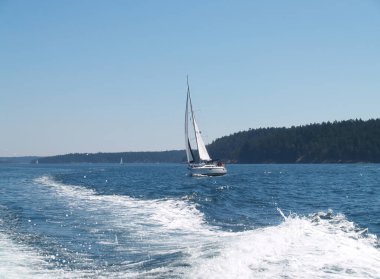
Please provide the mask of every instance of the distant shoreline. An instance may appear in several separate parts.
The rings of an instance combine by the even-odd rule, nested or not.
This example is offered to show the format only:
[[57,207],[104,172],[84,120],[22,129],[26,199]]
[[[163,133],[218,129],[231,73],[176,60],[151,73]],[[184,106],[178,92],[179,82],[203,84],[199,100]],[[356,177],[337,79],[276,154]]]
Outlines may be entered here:
[[[51,163],[50,161],[46,162],[45,159],[50,157],[36,157],[32,156],[30,160],[29,157],[0,157],[0,165],[12,164],[16,165],[19,164],[38,164],[49,165],[62,164],[69,165],[92,164],[108,164],[121,165],[120,162],[96,161],[80,161],[76,162],[74,161],[68,162],[64,160],[55,160]],[[285,163],[281,162],[263,162],[253,163],[235,162],[227,161],[224,163],[231,165],[237,164],[238,165],[291,165],[314,164],[316,165],[321,164],[342,164],[340,165],[349,164],[380,164],[379,162],[350,161],[335,161],[313,162],[289,162]],[[188,164],[184,161],[179,161],[175,162],[171,161],[129,161],[122,163],[127,165],[130,164]],[[59,156],[65,156],[64,154]]]
[[[337,121],[286,128],[267,128],[251,129],[226,136],[217,139],[207,146],[212,158],[217,158],[229,164],[351,164],[380,163],[380,119],[371,119],[366,121],[355,119],[356,120]],[[38,163],[43,164],[72,163],[186,163],[186,155],[184,150],[170,150],[165,151],[123,152],[75,153],[60,155],[40,157],[36,156],[10,157],[0,157],[0,163]]]
[[[120,165],[120,162],[109,162],[101,161],[95,162],[91,161],[69,162],[61,161],[47,162],[43,159],[48,157],[34,157],[33,155],[33,159],[28,159],[24,157],[0,157],[0,165],[35,164],[37,159],[39,160],[38,164],[47,165],[51,165],[60,164],[69,165],[92,164],[109,164]],[[237,165],[294,165],[313,164],[317,165],[322,164],[342,164],[340,165],[349,164],[380,164],[379,162],[374,162],[352,161],[336,161],[314,162],[289,162],[285,163],[281,162],[264,162],[254,163],[232,162],[228,162],[227,160],[226,164],[232,165],[236,164]],[[156,161],[143,161],[145,162],[137,161],[132,162],[124,162],[125,165],[138,164],[187,164],[187,162],[178,162]],[[39,161],[42,159],[42,162]]]

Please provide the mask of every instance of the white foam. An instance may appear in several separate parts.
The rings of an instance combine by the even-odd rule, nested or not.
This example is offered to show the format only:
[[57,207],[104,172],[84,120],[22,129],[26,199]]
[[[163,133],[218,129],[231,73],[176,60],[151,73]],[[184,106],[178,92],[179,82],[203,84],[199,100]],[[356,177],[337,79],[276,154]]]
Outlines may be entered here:
[[[119,221],[127,220],[131,222],[128,225],[142,226],[159,225],[164,229],[170,230],[193,231],[198,231],[207,227],[204,221],[203,213],[196,209],[196,206],[185,199],[159,199],[145,200],[132,198],[127,196],[115,195],[99,195],[93,190],[78,186],[65,184],[58,182],[47,176],[36,179],[36,182],[53,187],[58,195],[68,197],[68,202],[73,206],[78,205],[85,206],[88,211],[101,209],[111,211],[112,215],[116,217],[111,219]],[[122,224],[125,228],[125,223]]]
[[220,255],[210,258],[200,258],[195,260],[189,278],[196,278],[379,278],[380,270],[380,251],[375,246],[377,239],[372,235],[364,237],[360,231],[356,232],[355,226],[341,215],[338,215],[329,220],[325,220],[318,217],[301,218],[296,216],[286,217],[286,221],[278,226],[253,230],[224,237],[223,243],[224,247],[219,250]]
[[[159,199],[145,200],[132,198],[127,196],[115,195],[97,195],[95,191],[89,190],[79,186],[60,183],[48,177],[43,177],[36,181],[52,188],[56,193],[59,196],[67,202],[73,211],[77,210],[91,212],[95,214],[90,214],[87,222],[91,222],[91,215],[96,226],[89,227],[91,233],[96,233],[100,230],[112,230],[116,231],[125,237],[131,238],[130,245],[116,245],[119,251],[126,251],[139,254],[146,253],[148,257],[153,256],[175,253],[196,254],[201,250],[204,244],[208,245],[214,236],[214,229],[204,221],[204,215],[187,199]],[[113,237],[108,239],[103,238],[104,235],[98,235],[98,244],[108,245],[115,242]],[[151,271],[147,270],[142,276],[149,275]]]
[[[373,235],[366,234],[366,229],[359,229],[342,215],[335,215],[331,212],[317,214],[313,216],[301,217],[295,215],[287,216],[279,210],[285,221],[279,225],[242,232],[224,232],[207,224],[203,215],[194,204],[185,199],[163,199],[145,200],[117,195],[97,195],[96,192],[79,186],[62,184],[48,177],[42,177],[37,182],[51,187],[60,196],[66,199],[73,208],[89,211],[103,210],[102,214],[109,218],[97,219],[100,226],[116,229],[131,236],[135,242],[140,241],[142,246],[123,247],[133,252],[143,249],[152,256],[180,252],[187,256],[185,265],[176,267],[161,267],[157,269],[134,271],[136,276],[154,277],[155,272],[173,272],[170,274],[192,278],[379,278],[380,270],[380,251],[376,246],[379,240]],[[108,240],[99,240],[109,244],[119,245],[113,236]]]
[[20,243],[16,243],[7,236],[1,233],[0,234],[0,278],[77,278],[86,276],[85,272],[70,271],[53,268],[53,265],[49,263],[47,257],[41,255],[32,248]]
[[49,176],[43,176],[33,180],[37,183],[52,187],[56,192],[58,195],[63,196],[67,196],[76,197],[74,196],[88,197],[97,193],[94,190],[79,186],[73,185],[67,185],[56,181]]

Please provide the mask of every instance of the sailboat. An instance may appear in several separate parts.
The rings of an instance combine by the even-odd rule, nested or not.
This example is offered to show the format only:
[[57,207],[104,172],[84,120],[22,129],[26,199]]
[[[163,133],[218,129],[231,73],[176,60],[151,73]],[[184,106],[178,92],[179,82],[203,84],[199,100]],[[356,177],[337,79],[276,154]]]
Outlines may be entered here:
[[[207,151],[205,144],[203,140],[197,123],[195,119],[190,93],[189,83],[187,77],[187,94],[185,116],[185,142],[188,168],[192,176],[218,176],[226,174],[227,170],[225,166],[222,162],[216,160],[212,160]],[[197,147],[198,158],[195,158],[193,150],[191,146],[189,135],[189,126],[191,126],[191,130],[193,131],[195,136],[195,140]]]
[[123,158],[121,156],[120,163],[121,164],[123,164]]

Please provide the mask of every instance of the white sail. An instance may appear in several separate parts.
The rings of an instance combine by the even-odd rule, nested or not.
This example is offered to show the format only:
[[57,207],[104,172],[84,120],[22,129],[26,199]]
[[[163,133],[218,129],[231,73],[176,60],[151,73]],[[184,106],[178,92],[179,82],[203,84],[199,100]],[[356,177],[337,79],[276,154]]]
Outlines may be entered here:
[[194,160],[194,159],[191,148],[189,139],[188,130],[189,110],[188,112],[189,102],[189,87],[188,90],[186,105],[185,120],[185,142],[187,159],[188,163],[193,162]]
[[201,136],[201,133],[195,119],[191,101],[190,91],[188,81],[187,82],[188,87],[187,96],[186,106],[185,119],[185,141],[186,151],[188,162],[193,162],[194,160],[194,156],[193,156],[190,144],[188,132],[189,108],[190,106],[190,113],[193,126],[195,135],[196,142],[200,160],[203,161],[211,161],[211,159],[208,153],[203,140]]
[[199,155],[201,161],[211,161],[211,159],[208,153],[203,140],[201,136],[201,133],[199,129],[196,121],[193,115],[193,123],[195,131],[196,139]]

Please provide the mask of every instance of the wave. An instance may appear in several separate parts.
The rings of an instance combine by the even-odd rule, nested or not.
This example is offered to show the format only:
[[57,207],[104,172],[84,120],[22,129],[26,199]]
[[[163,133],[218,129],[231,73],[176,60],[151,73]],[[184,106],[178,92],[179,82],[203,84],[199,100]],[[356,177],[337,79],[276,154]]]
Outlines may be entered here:
[[77,271],[61,269],[55,269],[54,264],[46,260],[48,258],[53,259],[55,255],[44,256],[33,247],[28,246],[21,243],[17,243],[6,235],[7,234],[0,233],[0,270],[1,278],[84,278],[90,274],[84,271]]
[[[293,214],[287,216],[279,210],[285,221],[278,225],[241,232],[226,232],[210,225],[206,222],[203,214],[195,204],[186,199],[162,199],[146,200],[117,195],[99,195],[93,190],[78,186],[61,183],[48,176],[37,178],[36,183],[51,187],[55,194],[65,199],[72,209],[86,211],[90,219],[98,225],[91,227],[92,233],[108,229],[117,232],[109,239],[99,239],[99,245],[114,245],[130,254],[145,254],[149,256],[135,261],[125,261],[125,273],[129,277],[166,277],[207,278],[379,278],[380,270],[380,251],[377,237],[360,228],[341,214],[336,214],[332,211],[320,212],[307,216],[300,216]],[[109,273],[106,277],[117,277],[124,272],[118,269],[118,273]],[[121,235],[132,241],[122,246]]]
[[[119,195],[101,195],[91,189],[75,185],[65,184],[55,180],[49,176],[43,176],[34,180],[37,184],[49,187],[53,194],[66,202],[73,215],[78,211],[87,213],[86,218],[86,227],[81,229],[87,229],[93,238],[97,239],[97,245],[114,246],[116,252],[128,254],[129,260],[123,261],[124,271],[128,277],[151,276],[155,277],[157,273],[174,275],[172,265],[177,266],[177,275],[179,276],[183,273],[179,267],[189,265],[183,260],[190,255],[197,254],[210,249],[213,237],[217,228],[208,225],[202,212],[197,209],[196,204],[192,203],[186,196],[181,199],[159,199],[145,200]],[[117,277],[116,272],[110,274],[106,273],[106,277]]]
[[186,231],[190,232],[203,230],[206,231],[210,229],[205,222],[203,213],[198,210],[194,204],[184,197],[183,199],[158,199],[146,200],[134,198],[128,196],[114,195],[98,195],[94,190],[79,186],[61,183],[48,176],[43,176],[34,181],[54,188],[58,196],[65,197],[72,207],[76,206],[89,211],[96,210],[103,210],[111,212],[116,218],[111,218],[115,221],[120,221],[120,224],[114,223],[118,227],[125,227],[125,221],[129,221],[128,225],[131,229],[134,225],[136,229],[148,226],[152,224],[161,226],[161,229]]
[[366,230],[359,229],[354,223],[349,221],[341,214],[334,214],[330,209],[327,213],[321,212],[305,217],[294,215],[286,216],[280,211],[284,218],[284,222],[277,226],[262,228],[233,235],[225,238],[224,245],[218,256],[212,258],[197,260],[188,278],[304,278],[379,278],[380,270],[380,251],[376,248],[378,241],[375,235],[368,234]]

